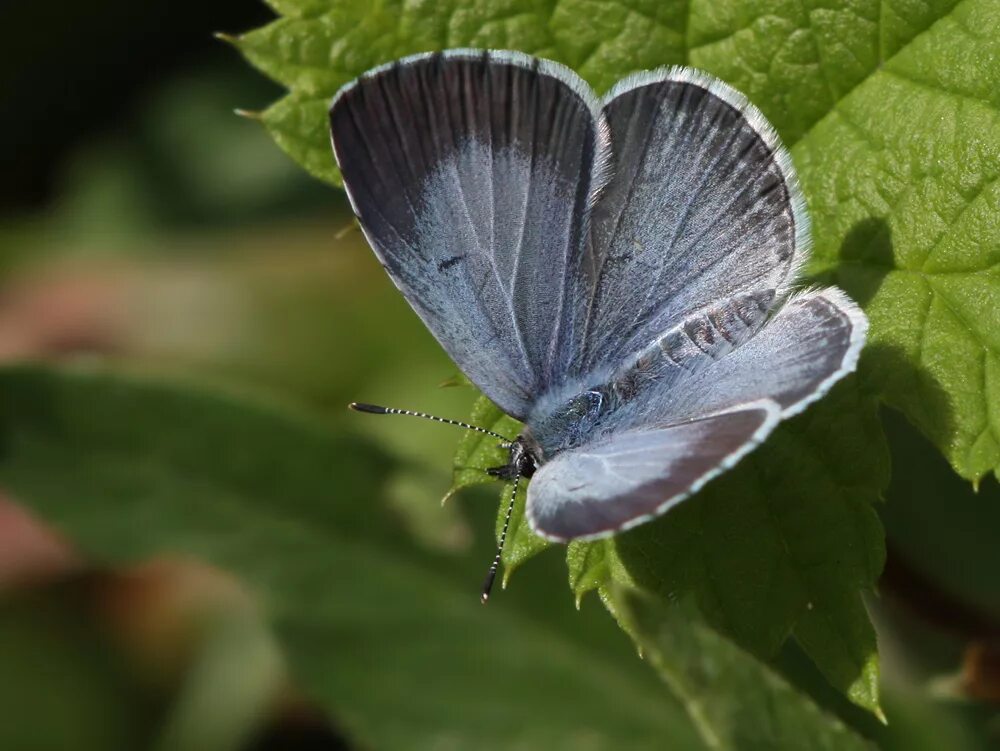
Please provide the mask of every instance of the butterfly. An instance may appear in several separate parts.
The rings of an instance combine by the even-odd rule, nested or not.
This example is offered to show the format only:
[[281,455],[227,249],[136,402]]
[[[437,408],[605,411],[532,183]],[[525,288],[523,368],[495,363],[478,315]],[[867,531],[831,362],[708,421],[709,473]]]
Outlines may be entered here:
[[[393,282],[456,364],[489,399],[525,426],[507,445],[509,462],[490,473],[515,482],[528,477],[526,517],[533,532],[554,541],[595,539],[634,527],[669,510],[760,445],[780,421],[803,410],[856,366],[868,324],[861,310],[839,289],[795,289],[810,248],[810,221],[790,156],[763,115],[738,91],[700,71],[677,66],[629,75],[600,99],[578,75],[560,64],[515,52],[460,49],[408,57],[369,71],[337,92],[329,111],[333,149],[350,202],[368,241]],[[506,524],[482,599],[487,598],[506,535]],[[406,412],[355,404],[365,411]]]

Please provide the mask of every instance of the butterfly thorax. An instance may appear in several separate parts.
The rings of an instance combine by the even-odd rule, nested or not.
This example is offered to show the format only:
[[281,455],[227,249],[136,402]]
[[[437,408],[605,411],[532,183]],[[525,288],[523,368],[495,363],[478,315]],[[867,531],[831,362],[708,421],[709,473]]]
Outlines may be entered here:
[[533,419],[529,419],[527,427],[519,438],[534,450],[540,463],[551,458],[558,453],[593,439],[597,424],[607,408],[608,393],[603,389],[596,387],[576,394],[559,404],[553,409],[533,415]]
[[521,437],[532,450],[540,464],[551,459],[561,452],[599,441],[612,430],[621,430],[637,420],[643,410],[642,393],[651,384],[664,376],[668,363],[661,349],[656,345],[617,369],[593,378],[592,385],[585,388],[566,387],[540,400],[538,406],[529,417],[526,428]]

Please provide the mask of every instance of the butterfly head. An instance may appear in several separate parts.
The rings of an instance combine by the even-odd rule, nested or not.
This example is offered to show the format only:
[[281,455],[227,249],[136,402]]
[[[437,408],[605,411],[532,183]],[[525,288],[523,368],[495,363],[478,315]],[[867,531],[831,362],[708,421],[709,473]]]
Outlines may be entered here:
[[487,469],[489,475],[505,480],[510,481],[520,477],[530,478],[538,468],[540,461],[540,450],[529,432],[524,432],[509,444],[509,456],[507,464]]

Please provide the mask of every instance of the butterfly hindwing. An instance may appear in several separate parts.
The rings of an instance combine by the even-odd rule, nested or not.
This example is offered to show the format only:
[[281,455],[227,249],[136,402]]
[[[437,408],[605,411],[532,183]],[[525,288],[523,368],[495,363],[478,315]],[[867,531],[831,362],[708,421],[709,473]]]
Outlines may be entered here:
[[[696,317],[662,337],[661,358],[633,404],[608,415],[600,425],[601,439],[563,452],[541,468],[528,487],[528,517],[539,534],[556,539],[596,537],[627,528],[664,511],[696,491],[705,481],[731,465],[765,438],[779,420],[796,413],[826,393],[834,383],[855,368],[868,323],[858,307],[837,290],[819,290],[796,295],[776,311],[761,329],[734,348],[717,339],[712,347],[700,330],[712,316]],[[763,410],[767,414],[752,431],[753,417]]]
[[765,438],[780,418],[780,408],[772,402],[765,400],[732,411],[662,428],[625,431],[590,445],[562,453],[539,468],[528,487],[527,515],[532,528],[544,537],[559,541],[600,537],[634,526],[666,510],[698,490],[705,482],[731,466]]
[[867,331],[867,320],[858,306],[837,289],[823,289],[796,294],[777,310],[760,332],[725,357],[711,363],[688,379],[678,380],[670,394],[671,407],[678,413],[689,416],[731,409],[745,402],[761,398],[771,398],[780,405],[785,417],[796,413],[825,394],[834,383],[855,368]]
[[510,414],[523,419],[557,367],[572,303],[570,266],[585,242],[589,207],[597,188],[607,147],[597,102],[589,88],[569,69],[520,54],[462,50],[411,57],[372,71],[340,91],[331,106],[330,119],[334,148],[352,204],[369,241],[397,286],[455,362],[487,396]]

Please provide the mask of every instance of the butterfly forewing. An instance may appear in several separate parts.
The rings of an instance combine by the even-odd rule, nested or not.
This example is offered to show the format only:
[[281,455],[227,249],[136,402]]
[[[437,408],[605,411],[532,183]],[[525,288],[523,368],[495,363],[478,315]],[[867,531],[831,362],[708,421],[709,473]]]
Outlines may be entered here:
[[345,184],[365,233],[395,283],[456,363],[482,391],[507,412],[522,419],[562,361],[559,342],[566,340],[564,321],[571,316],[570,263],[580,255],[587,227],[587,214],[607,146],[598,123],[598,105],[591,91],[567,68],[513,53],[457,51],[406,59],[367,74],[337,94],[330,111],[332,139]]

